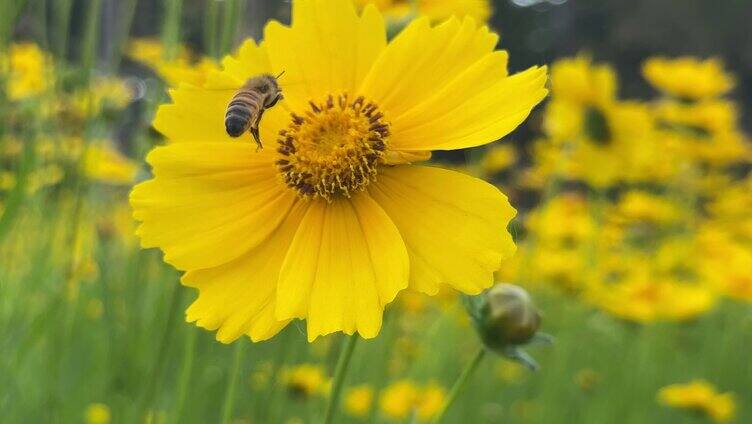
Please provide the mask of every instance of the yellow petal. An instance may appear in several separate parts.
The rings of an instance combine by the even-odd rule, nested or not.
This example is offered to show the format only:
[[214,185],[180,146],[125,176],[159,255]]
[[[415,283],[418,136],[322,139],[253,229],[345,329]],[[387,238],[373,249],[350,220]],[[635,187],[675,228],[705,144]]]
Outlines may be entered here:
[[165,261],[180,269],[196,269],[217,266],[236,258],[263,241],[272,233],[295,201],[295,196],[279,182],[274,166],[270,159],[274,157],[273,152],[256,153],[254,147],[246,143],[180,143],[154,149],[146,160],[152,165],[155,178],[135,186],[130,197],[135,219],[142,222],[137,231],[144,247],[159,247],[165,254]]
[[[499,38],[485,27],[478,29],[472,19],[468,18],[461,22],[454,17],[432,29],[426,18],[414,21],[394,39],[378,58],[360,88],[360,92],[369,99],[377,103],[391,121],[406,111],[434,94],[456,78],[461,72],[492,51]],[[502,78],[506,73],[505,67],[499,70]]]
[[468,294],[476,294],[493,283],[493,272],[499,269],[502,260],[512,255],[515,249],[514,243],[506,227],[516,212],[509,204],[506,197],[495,187],[478,179],[459,173],[438,168],[418,166],[399,166],[385,169],[380,173],[378,181],[369,187],[369,192],[373,198],[386,212],[399,230],[407,247],[410,260],[410,288],[430,294],[436,294],[441,284],[445,283]]
[[213,268],[187,272],[181,280],[185,285],[199,289],[199,296],[186,312],[187,320],[209,330],[218,330],[216,337],[220,342],[227,343],[232,342],[243,334],[248,334],[254,342],[270,338],[283,328],[290,320],[277,320],[274,315],[276,300],[276,281],[284,258],[307,207],[306,203],[298,202],[273,234],[265,241],[247,253],[229,263]]
[[237,55],[233,56],[227,56],[222,60],[223,72],[241,81],[245,81],[250,78],[262,74],[268,74],[273,73],[265,46],[256,44],[254,40],[248,39],[239,47]]
[[451,150],[478,146],[498,140],[508,134],[524,121],[532,110],[546,95],[546,68],[535,67],[509,77],[504,77],[500,72],[502,64],[506,62],[506,53],[496,52],[486,56],[469,68],[454,81],[423,102],[392,121],[390,144],[390,149],[411,151],[420,150]]
[[281,81],[285,96],[294,111],[306,109],[309,100],[320,101],[330,94],[353,93],[362,80],[374,61],[386,44],[385,28],[380,14],[372,7],[367,8],[360,18],[349,0],[302,0],[293,2],[292,27],[286,27],[277,22],[271,22],[266,26],[264,36],[272,68],[277,72],[286,71]]
[[348,200],[339,200],[329,204],[323,201],[311,203],[283,263],[278,286],[277,320],[306,316],[309,340],[338,330],[350,334],[356,331],[364,338],[376,337],[380,328],[384,306],[393,300],[397,293],[407,286],[409,264],[407,251],[398,231],[381,208],[364,192]]

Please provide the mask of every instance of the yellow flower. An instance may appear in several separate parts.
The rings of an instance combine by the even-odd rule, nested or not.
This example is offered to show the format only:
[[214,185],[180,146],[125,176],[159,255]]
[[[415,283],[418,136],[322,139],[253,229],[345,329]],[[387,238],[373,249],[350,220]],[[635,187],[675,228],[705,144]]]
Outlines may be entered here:
[[417,415],[420,420],[426,421],[430,419],[442,409],[446,399],[446,392],[443,387],[435,383],[429,383],[421,391],[417,404]]
[[297,397],[307,398],[317,394],[324,394],[328,387],[328,379],[325,374],[324,370],[321,366],[312,364],[301,364],[293,367],[283,373],[283,379],[285,382],[289,393]]
[[202,87],[210,73],[220,70],[216,60],[205,57],[195,60],[187,49],[183,46],[179,46],[173,57],[169,59],[164,45],[160,41],[152,39],[137,39],[130,42],[128,52],[129,57],[150,67],[170,86],[177,86],[182,82]]
[[96,79],[87,87],[81,90],[76,91],[68,98],[60,99],[60,103],[58,107],[63,114],[72,116],[79,119],[90,117],[100,114],[103,110],[119,110],[124,108],[133,100],[133,92],[126,82],[117,78],[106,78],[102,77]]
[[716,422],[722,423],[730,421],[735,416],[736,405],[733,393],[718,393],[715,388],[711,384],[704,380],[695,380],[686,384],[675,384],[664,387],[660,389],[657,396],[660,403],[671,407],[688,409],[700,412],[705,414]]
[[[160,40],[148,38],[141,38],[139,39],[132,39],[129,43],[127,49],[127,54],[130,58],[148,65],[154,67],[167,60],[167,53],[163,44]],[[190,61],[190,55],[187,49],[183,46],[178,46],[173,59],[177,61]]]
[[614,101],[616,97],[618,81],[615,72],[611,66],[603,64],[593,64],[590,58],[584,54],[573,58],[562,59],[553,64],[551,70],[551,77],[552,99],[586,107],[593,106],[604,106]]
[[116,147],[107,141],[102,141],[98,142],[93,142],[86,148],[83,160],[84,171],[88,178],[97,181],[110,184],[131,184],[135,181],[136,175],[139,169],[139,164],[119,152]]
[[196,62],[182,61],[170,61],[157,64],[155,68],[156,72],[171,86],[176,86],[183,82],[197,86],[202,86],[206,81],[209,74],[219,70],[218,64],[212,59],[204,57]]
[[743,244],[734,239],[732,235],[724,232],[722,228],[716,227],[710,227],[700,231],[698,238],[699,252],[698,257],[700,274],[716,289],[722,294],[735,299],[752,302],[752,276],[749,271],[752,267],[752,251],[749,244]]
[[647,59],[643,65],[642,71],[646,80],[659,90],[667,94],[681,99],[698,100],[720,96],[732,89],[735,84],[735,79],[724,71],[722,62],[718,59],[714,58],[703,60],[692,57],[681,57],[672,59],[661,57]]
[[379,404],[381,411],[386,417],[394,419],[403,419],[408,417],[414,409],[417,403],[419,396],[419,389],[411,380],[399,380],[386,387],[380,394]]
[[429,18],[433,22],[438,22],[454,16],[459,18],[470,17],[474,18],[477,22],[486,22],[492,13],[492,6],[490,0],[419,0],[415,1],[417,8],[414,12],[412,4],[414,0],[353,0],[356,5],[363,7],[370,3],[374,3],[379,10],[383,12],[385,17],[391,20],[399,21],[410,18],[413,13],[417,11],[417,16]]
[[486,151],[481,162],[481,167],[486,174],[494,174],[505,170],[514,165],[517,160],[517,154],[514,146],[510,144],[505,144],[503,145],[493,146]]
[[[0,69],[7,74],[6,89],[7,96],[11,100],[18,100],[39,95],[53,85],[52,74],[52,59],[34,43],[23,42],[11,44],[8,51],[8,59],[7,64],[9,69]],[[0,63],[4,62],[0,56]]]
[[403,419],[408,417],[414,412],[421,421],[426,421],[432,418],[443,406],[446,399],[446,392],[444,388],[434,383],[430,383],[422,387],[409,380],[399,380],[386,387],[381,393],[379,402],[381,411],[386,417],[394,419]]
[[[451,19],[433,28],[425,18],[414,21],[389,44],[381,15],[374,7],[366,7],[359,17],[348,0],[297,0],[293,4],[291,28],[272,21],[266,28],[264,43],[245,42],[237,57],[224,58],[224,71],[214,74],[206,89],[184,86],[172,91],[173,104],[160,107],[153,125],[170,140],[167,146],[154,149],[148,156],[155,178],[135,187],[130,197],[143,247],[161,247],[168,263],[185,272],[182,283],[199,289],[199,297],[187,310],[187,320],[217,332],[217,339],[228,343],[247,333],[253,341],[271,338],[292,319],[306,319],[308,340],[337,331],[372,338],[379,334],[384,307],[405,287],[435,295],[443,282],[463,292],[476,294],[493,283],[493,273],[515,249],[506,227],[515,212],[499,189],[478,179],[434,167],[410,164],[429,158],[431,150],[451,150],[487,144],[511,132],[545,96],[546,69],[536,67],[509,77],[506,71],[507,53],[493,50],[498,37],[468,20]],[[286,99],[265,112],[259,129],[265,148],[259,152],[248,134],[236,141],[225,133],[224,114],[233,92],[211,87],[240,87],[249,77],[263,73],[276,75],[285,70],[280,83]]]
[[88,406],[85,413],[85,418],[86,424],[108,424],[111,420],[111,414],[110,409],[107,405],[100,403],[93,403]]
[[666,174],[665,166],[655,166],[666,162],[656,160],[656,148],[653,144],[654,124],[647,106],[638,102],[616,100],[617,78],[612,68],[606,65],[595,65],[586,55],[560,60],[553,65],[551,74],[552,88],[552,100],[547,105],[543,126],[549,139],[537,142],[535,147],[536,163],[533,176],[543,180],[554,178],[575,179],[582,180],[596,187],[606,187],[622,181],[641,181],[658,178]]
[[715,297],[712,292],[702,286],[680,283],[669,280],[662,280],[638,270],[635,275],[631,275],[617,283],[605,284],[592,289],[591,298],[594,303],[605,311],[620,318],[640,323],[648,323],[661,320],[676,321],[682,321],[692,319],[710,310],[715,305]]
[[637,221],[661,224],[670,223],[678,218],[678,212],[675,206],[665,198],[660,196],[637,190],[630,190],[623,195],[615,206],[611,219],[620,221],[624,221],[628,223]]
[[516,362],[504,360],[498,362],[497,371],[498,376],[503,382],[508,384],[513,383],[518,383],[522,380],[525,375],[526,371],[522,365]]
[[344,407],[348,414],[352,416],[361,418],[367,416],[370,412],[374,396],[374,389],[367,385],[351,386],[345,395],[344,402]]

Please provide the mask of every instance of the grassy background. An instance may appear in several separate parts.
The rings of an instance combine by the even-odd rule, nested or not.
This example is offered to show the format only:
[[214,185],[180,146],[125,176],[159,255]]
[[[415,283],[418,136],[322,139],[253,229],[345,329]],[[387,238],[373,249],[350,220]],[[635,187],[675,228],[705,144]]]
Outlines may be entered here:
[[[3,422],[81,422],[87,405],[98,401],[112,408],[113,422],[136,422],[150,416],[151,422],[219,422],[232,380],[236,379],[232,417],[252,422],[283,422],[295,416],[309,422],[323,413],[324,398],[299,399],[286,390],[280,377],[282,364],[317,363],[332,372],[342,335],[335,335],[307,344],[301,325],[294,323],[268,343],[253,344],[245,339],[228,346],[214,341],[212,334],[183,322],[183,311],[196,293],[178,285],[178,274],[162,263],[158,251],[141,251],[135,244],[99,230],[89,248],[100,272],[90,279],[69,266],[78,259],[70,237],[86,240],[96,206],[84,202],[80,230],[74,234],[70,225],[76,205],[62,200],[29,199],[22,217],[2,246],[0,317],[0,406]],[[654,399],[660,386],[704,376],[725,390],[736,391],[740,408],[737,422],[752,421],[749,355],[752,344],[752,310],[730,302],[692,323],[634,326],[585,308],[569,298],[550,292],[535,293],[544,314],[543,330],[557,337],[555,346],[529,349],[543,367],[538,373],[520,372],[512,381],[502,378],[500,358],[487,356],[446,422],[593,423],[702,422],[702,418],[662,407]],[[383,332],[377,339],[357,344],[348,384],[368,383],[378,388],[405,376],[419,382],[436,381],[448,388],[477,348],[478,342],[455,301],[446,306],[433,305],[419,314],[396,307],[388,311]],[[252,376],[266,371],[268,383],[259,387]],[[126,196],[124,192],[107,193],[114,198]],[[342,415],[339,422],[357,422]],[[374,422],[387,421],[375,413]]]

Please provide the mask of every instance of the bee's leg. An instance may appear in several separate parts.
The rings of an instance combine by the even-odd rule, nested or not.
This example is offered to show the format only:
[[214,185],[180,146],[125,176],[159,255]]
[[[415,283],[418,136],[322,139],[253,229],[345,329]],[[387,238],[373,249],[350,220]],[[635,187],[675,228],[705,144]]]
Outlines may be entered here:
[[264,112],[264,109],[261,109],[259,112],[257,117],[251,126],[250,131],[253,136],[255,141],[257,145],[257,151],[263,148],[260,138],[259,132],[259,128],[260,122]]
[[263,146],[260,140],[259,130],[257,126],[250,127],[250,131],[257,145],[257,150],[256,148],[257,153],[261,148],[262,150]]

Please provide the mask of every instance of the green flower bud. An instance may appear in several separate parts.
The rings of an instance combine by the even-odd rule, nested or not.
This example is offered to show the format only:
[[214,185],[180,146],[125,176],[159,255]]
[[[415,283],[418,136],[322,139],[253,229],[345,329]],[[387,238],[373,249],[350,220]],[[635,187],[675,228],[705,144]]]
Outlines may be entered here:
[[510,284],[501,283],[494,286],[477,296],[471,297],[465,297],[465,304],[480,338],[488,349],[522,363],[532,369],[537,369],[536,362],[518,347],[535,340],[550,342],[550,337],[537,333],[541,323],[540,311],[535,307],[529,294],[521,287]]

